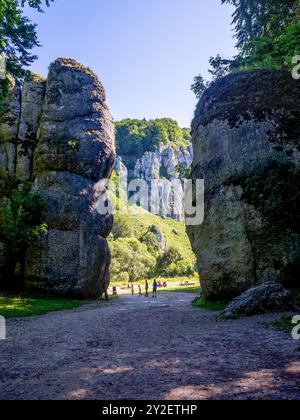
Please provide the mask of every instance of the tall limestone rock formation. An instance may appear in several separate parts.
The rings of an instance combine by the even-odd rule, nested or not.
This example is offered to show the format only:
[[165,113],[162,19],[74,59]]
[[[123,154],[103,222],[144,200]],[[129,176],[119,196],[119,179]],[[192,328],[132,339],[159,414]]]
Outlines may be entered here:
[[279,71],[249,71],[230,75],[217,81],[206,91],[198,104],[192,129],[194,154],[193,171],[193,178],[204,178],[206,191],[205,218],[203,225],[195,227],[187,227],[194,251],[197,255],[204,295],[208,299],[225,299],[234,297],[253,285],[270,280],[282,282],[291,286],[295,286],[299,276],[300,258],[299,215],[300,165],[300,82],[293,80],[289,72]]
[[192,164],[193,156],[192,145],[189,146],[184,146],[176,148],[172,146],[159,146],[156,152],[146,152],[141,159],[138,159],[135,165],[134,173],[134,177],[144,179],[150,182],[154,179],[163,179],[172,180],[178,178],[178,165],[183,169],[189,169]]
[[36,190],[40,191],[47,202],[45,213],[48,232],[42,239],[27,250],[25,269],[25,283],[28,288],[63,295],[83,297],[97,297],[102,292],[109,279],[110,254],[106,239],[112,228],[113,220],[112,216],[101,216],[97,211],[98,200],[106,200],[105,191],[101,186],[100,180],[110,177],[115,161],[114,124],[105,101],[105,92],[101,83],[91,71],[71,59],[59,59],[51,65],[47,82],[33,75],[25,81],[22,90],[15,88],[6,112],[0,122],[0,170],[3,178],[5,173],[32,180]]

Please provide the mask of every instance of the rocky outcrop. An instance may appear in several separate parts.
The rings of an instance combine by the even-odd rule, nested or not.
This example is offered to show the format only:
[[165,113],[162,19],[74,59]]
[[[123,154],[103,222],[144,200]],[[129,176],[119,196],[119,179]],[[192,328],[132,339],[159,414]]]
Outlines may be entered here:
[[178,172],[179,168],[188,169],[192,166],[193,154],[192,145],[186,147],[185,146],[177,148],[171,146],[167,147],[159,147],[156,152],[148,152],[140,159],[136,163],[134,171],[134,177],[144,179],[149,182],[154,179],[158,180],[162,178],[170,180],[178,178],[179,174]]
[[[48,228],[48,232],[42,239],[27,250],[25,269],[25,281],[28,288],[63,295],[83,297],[98,297],[108,283],[110,255],[106,239],[112,228],[113,221],[112,216],[102,216],[96,211],[100,200],[106,200],[106,192],[101,186],[100,180],[110,177],[115,161],[114,126],[110,113],[105,102],[105,93],[102,85],[96,76],[88,69],[69,59],[58,59],[50,68],[48,79],[44,81],[37,76],[33,75],[25,81],[21,94],[16,92],[0,129],[1,144],[13,144],[14,166],[9,159],[0,158],[0,167],[20,177],[34,181],[34,187],[47,201],[45,216]],[[9,131],[4,123],[9,119]]]
[[300,117],[300,84],[286,71],[250,71],[230,75],[217,81],[205,92],[198,105],[192,127],[194,156],[192,172],[195,179],[205,178],[205,221],[201,226],[187,227],[194,251],[197,255],[204,295],[207,299],[226,299],[234,297],[256,284],[273,279],[280,282],[292,283],[297,281],[300,257],[299,216],[299,197]]
[[[165,144],[158,147],[155,152],[146,152],[140,159],[136,158],[134,166],[134,170],[127,168],[121,156],[118,156],[115,168],[117,174],[124,179],[141,179],[147,181],[149,192],[149,205],[144,209],[150,212],[150,206],[153,183],[157,183],[155,187],[161,196],[168,197],[170,189],[170,182],[189,177],[188,173],[192,165],[193,155],[192,145],[179,147],[169,146]],[[179,221],[184,221],[185,214],[184,207],[184,197],[183,190],[176,190],[177,205],[172,209],[161,206],[159,213],[161,217],[169,217]]]
[[20,100],[21,96],[21,89],[17,86],[15,86],[14,82],[10,80],[8,85],[7,92],[1,92],[0,125],[0,180],[5,180],[7,176],[14,173],[16,168],[17,145],[18,139],[18,127],[21,109],[21,104]]
[[45,95],[46,81],[39,76],[32,73],[26,77],[22,87],[21,100],[21,111],[18,131],[17,154],[16,167],[18,176],[21,176],[26,179],[32,179],[33,163],[33,154],[37,144],[37,133],[43,108],[43,103]]
[[225,311],[220,314],[220,319],[234,319],[267,313],[269,312],[288,311],[293,309],[292,297],[289,291],[283,288],[283,286],[277,283],[269,282],[264,284],[250,289],[232,301]]

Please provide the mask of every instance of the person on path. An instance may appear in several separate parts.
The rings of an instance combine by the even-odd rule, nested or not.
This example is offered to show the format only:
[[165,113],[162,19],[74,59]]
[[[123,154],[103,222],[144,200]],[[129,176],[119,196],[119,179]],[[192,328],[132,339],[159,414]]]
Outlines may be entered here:
[[134,286],[133,283],[131,287],[132,295],[133,297],[135,293],[135,291]]
[[145,297],[149,297],[149,284],[147,280],[146,279],[145,286]]
[[139,292],[139,297],[142,297],[142,289],[140,285],[138,286]]
[[153,298],[157,298],[157,294],[158,284],[156,280],[154,280],[153,287]]

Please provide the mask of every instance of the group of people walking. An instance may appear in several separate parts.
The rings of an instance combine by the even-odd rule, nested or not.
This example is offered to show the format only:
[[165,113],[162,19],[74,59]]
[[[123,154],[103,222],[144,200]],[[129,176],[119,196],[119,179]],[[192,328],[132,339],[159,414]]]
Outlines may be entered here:
[[[157,280],[154,280],[152,287],[152,296],[153,298],[157,298],[158,283]],[[149,297],[149,293],[150,287],[148,280],[146,280],[145,283],[145,292],[144,296],[148,298]],[[139,297],[141,297],[143,296],[142,289],[141,285],[138,285],[138,293]],[[133,284],[131,286],[132,296],[136,295],[135,294],[135,288]]]

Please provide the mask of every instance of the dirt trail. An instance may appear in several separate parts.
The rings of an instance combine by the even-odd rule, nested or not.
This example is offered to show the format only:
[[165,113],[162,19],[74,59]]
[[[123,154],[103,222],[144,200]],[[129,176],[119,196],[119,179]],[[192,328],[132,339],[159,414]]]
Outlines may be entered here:
[[216,314],[203,310],[198,310],[190,307],[194,295],[181,293],[162,293],[157,300],[125,296],[102,307],[91,305],[75,311],[54,313],[43,316],[20,320],[8,320],[8,339],[0,344],[0,399],[201,399],[300,399],[300,342],[293,341],[289,334],[265,328],[264,323],[277,319],[277,314],[231,322],[216,322]]

